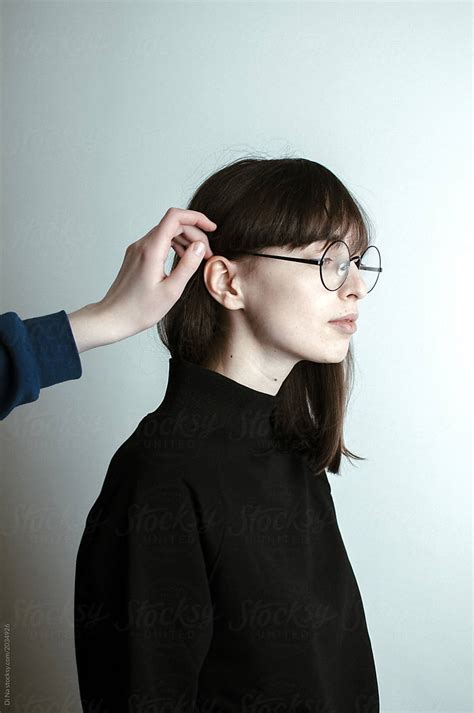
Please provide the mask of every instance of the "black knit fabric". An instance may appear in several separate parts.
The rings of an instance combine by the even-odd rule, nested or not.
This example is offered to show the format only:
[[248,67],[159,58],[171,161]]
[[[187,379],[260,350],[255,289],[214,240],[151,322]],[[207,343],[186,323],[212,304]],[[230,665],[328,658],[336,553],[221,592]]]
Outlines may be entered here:
[[360,592],[339,530],[327,474],[313,475],[298,454],[279,451],[273,446],[270,415],[278,397],[257,391],[211,370],[176,358],[170,358],[168,387],[160,407],[145,417],[112,457],[101,492],[88,515],[77,557],[75,588],[75,636],[77,669],[84,713],[169,713],[241,713],[246,710],[282,713],[379,713],[379,700],[375,665]]

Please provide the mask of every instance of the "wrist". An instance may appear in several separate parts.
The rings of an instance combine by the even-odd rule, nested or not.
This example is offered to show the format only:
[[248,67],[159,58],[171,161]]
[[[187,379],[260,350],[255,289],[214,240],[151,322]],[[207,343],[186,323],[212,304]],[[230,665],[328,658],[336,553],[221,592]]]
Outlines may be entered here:
[[100,302],[96,303],[91,303],[71,313],[67,314],[76,345],[79,353],[101,346],[112,343],[118,339],[112,334],[111,327],[103,310]]

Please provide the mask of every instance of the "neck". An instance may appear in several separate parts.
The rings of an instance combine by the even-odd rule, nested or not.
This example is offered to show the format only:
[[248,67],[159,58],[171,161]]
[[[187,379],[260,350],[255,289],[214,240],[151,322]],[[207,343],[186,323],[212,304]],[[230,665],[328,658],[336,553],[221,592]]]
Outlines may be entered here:
[[180,437],[199,439],[214,431],[224,431],[228,437],[235,439],[249,439],[267,437],[271,432],[270,416],[275,405],[277,395],[255,389],[228,376],[219,372],[175,356],[169,358],[169,377],[167,389],[160,408],[164,413],[179,416]]
[[229,347],[219,358],[210,360],[201,364],[201,367],[206,368],[253,390],[273,396],[277,395],[283,383],[297,361],[291,358],[283,359],[280,352],[277,356],[263,352],[257,352],[247,349],[239,350]]

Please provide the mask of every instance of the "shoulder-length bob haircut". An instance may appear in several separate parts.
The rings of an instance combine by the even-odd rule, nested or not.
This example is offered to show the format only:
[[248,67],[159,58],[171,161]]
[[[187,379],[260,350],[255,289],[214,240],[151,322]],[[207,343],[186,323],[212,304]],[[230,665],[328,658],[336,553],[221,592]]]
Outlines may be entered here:
[[[338,239],[346,239],[352,254],[361,254],[371,242],[372,226],[366,213],[343,183],[325,166],[304,158],[264,158],[251,156],[236,160],[209,176],[196,190],[186,208],[203,213],[217,224],[216,230],[207,234],[213,254],[251,263],[255,258],[246,255],[238,256],[239,251],[256,251],[267,246],[296,248],[320,241],[325,245]],[[341,455],[359,460],[367,460],[348,450],[344,444],[343,423],[354,379],[354,361],[350,345],[347,354],[341,363],[316,363],[304,360],[297,363],[281,386],[271,417],[272,431],[277,449],[299,453],[309,465],[314,476],[325,470],[339,475]],[[226,329],[225,310],[208,292],[203,279],[204,259],[186,285],[183,293],[171,309],[157,324],[158,335],[171,355],[204,366],[219,357],[221,347],[225,342]],[[181,258],[175,254],[171,271]]]

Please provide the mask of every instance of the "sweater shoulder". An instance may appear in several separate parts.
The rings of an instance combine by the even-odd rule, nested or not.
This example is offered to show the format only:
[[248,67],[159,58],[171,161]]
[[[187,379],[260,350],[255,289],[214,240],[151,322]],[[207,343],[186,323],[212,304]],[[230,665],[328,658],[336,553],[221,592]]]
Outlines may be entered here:
[[218,559],[224,536],[227,510],[221,487],[219,459],[210,457],[207,449],[198,449],[191,438],[183,442],[166,433],[164,422],[154,414],[148,414],[140,422],[135,430],[118,448],[112,457],[99,494],[89,512],[86,523],[87,529],[93,532],[97,523],[123,523],[124,528],[128,517],[141,513],[145,519],[158,513],[160,517],[173,518],[179,523],[184,516],[199,532],[207,569],[210,576]]
[[156,411],[143,417],[133,432],[117,449],[111,458],[102,487],[96,502],[104,505],[122,500],[126,501],[146,492],[151,496],[162,488],[177,486],[186,488],[197,500],[207,503],[214,503],[220,499],[222,465],[225,454],[216,434],[205,438],[197,434],[177,432],[175,428],[175,419],[160,411]]

